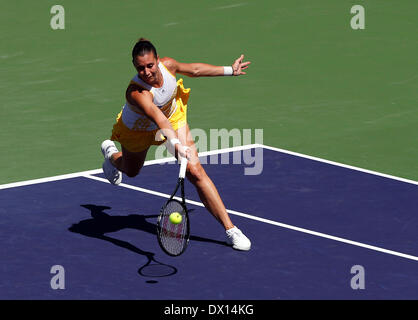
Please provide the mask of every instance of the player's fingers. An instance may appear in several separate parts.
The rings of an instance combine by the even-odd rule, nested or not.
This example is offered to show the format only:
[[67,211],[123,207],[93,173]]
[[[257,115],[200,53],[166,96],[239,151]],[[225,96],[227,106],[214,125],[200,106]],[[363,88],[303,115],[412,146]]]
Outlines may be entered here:
[[241,64],[242,61],[244,57],[242,54],[240,57],[236,59],[234,64]]
[[177,147],[178,145],[178,152],[179,158],[186,157],[186,147],[181,145],[182,144],[176,144]]
[[188,160],[190,160],[192,156],[192,152],[191,148],[187,148],[185,151],[186,154],[185,155]]

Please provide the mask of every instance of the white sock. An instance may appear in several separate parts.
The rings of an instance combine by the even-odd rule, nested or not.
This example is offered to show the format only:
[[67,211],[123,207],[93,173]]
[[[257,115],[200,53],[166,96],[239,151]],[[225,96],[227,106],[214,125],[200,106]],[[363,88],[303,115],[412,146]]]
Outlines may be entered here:
[[111,156],[115,153],[119,152],[115,145],[113,143],[106,146],[105,152],[106,156],[107,159],[111,159]]

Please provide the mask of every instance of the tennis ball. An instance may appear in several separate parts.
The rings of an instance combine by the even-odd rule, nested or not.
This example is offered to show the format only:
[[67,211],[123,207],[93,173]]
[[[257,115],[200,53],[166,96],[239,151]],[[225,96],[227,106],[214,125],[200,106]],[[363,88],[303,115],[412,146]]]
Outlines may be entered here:
[[182,215],[178,212],[174,212],[170,214],[169,218],[170,222],[174,224],[178,224],[182,222]]

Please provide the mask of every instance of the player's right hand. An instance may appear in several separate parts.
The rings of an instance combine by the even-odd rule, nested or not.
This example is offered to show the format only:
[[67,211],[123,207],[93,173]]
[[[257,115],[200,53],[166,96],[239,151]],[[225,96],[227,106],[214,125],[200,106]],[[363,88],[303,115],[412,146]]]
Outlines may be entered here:
[[175,146],[176,150],[176,154],[180,156],[181,157],[186,157],[189,161],[191,157],[191,149],[189,147],[181,145],[182,144],[176,144]]

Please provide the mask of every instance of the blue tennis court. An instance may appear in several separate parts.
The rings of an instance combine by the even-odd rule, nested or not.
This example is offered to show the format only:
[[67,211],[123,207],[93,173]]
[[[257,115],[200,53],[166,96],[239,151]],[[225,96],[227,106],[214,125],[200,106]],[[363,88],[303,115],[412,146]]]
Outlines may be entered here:
[[[236,251],[226,245],[223,229],[202,205],[194,187],[186,180],[186,196],[191,213],[191,237],[188,249],[180,257],[170,257],[162,252],[156,238],[156,216],[175,185],[178,169],[174,164],[149,162],[135,179],[125,177],[121,186],[115,187],[106,182],[100,170],[41,180],[0,186],[0,231],[1,248],[0,299],[73,299],[208,300],[347,299],[418,299],[418,183],[366,171],[259,145],[230,152],[201,156],[205,169],[216,185],[233,221],[252,240],[252,249],[248,252]],[[138,272],[150,255],[163,264],[172,266],[177,272],[165,277],[145,277]],[[262,173],[255,175],[245,175],[246,164],[233,164],[233,156],[243,156],[244,152],[262,152]],[[51,289],[51,266],[61,265],[65,271],[65,289]],[[364,270],[364,289],[352,289],[352,266],[361,266]],[[229,157],[229,163],[222,164],[221,157]],[[213,157],[219,157],[216,165]]]

